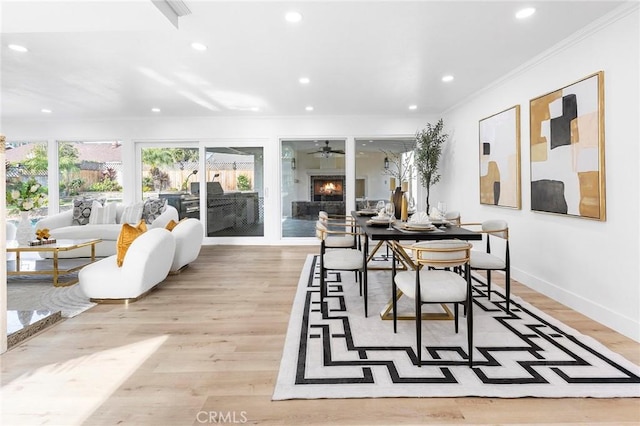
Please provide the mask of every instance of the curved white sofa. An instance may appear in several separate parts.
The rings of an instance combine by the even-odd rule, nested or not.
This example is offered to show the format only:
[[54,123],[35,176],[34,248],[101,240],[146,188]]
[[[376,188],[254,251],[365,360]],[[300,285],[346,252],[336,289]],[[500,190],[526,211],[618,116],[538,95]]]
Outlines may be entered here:
[[[69,210],[46,217],[37,222],[35,229],[41,229],[46,228],[50,230],[50,234],[53,238],[60,239],[80,239],[99,238],[103,241],[95,246],[97,257],[113,256],[116,252],[116,243],[121,230],[122,225],[119,220],[125,207],[123,204],[117,204],[116,224],[100,224],[72,225],[73,217],[73,209]],[[173,206],[167,205],[165,211],[150,224],[148,224],[148,229],[159,228],[164,228],[170,220],[179,221],[178,212]],[[71,257],[87,257],[91,256],[90,247],[86,247],[75,250],[58,253],[60,258]]]
[[176,245],[175,254],[169,271],[173,274],[178,273],[196,259],[200,252],[204,235],[204,228],[200,220],[194,218],[190,218],[181,221],[172,229],[171,233],[175,240]]
[[176,240],[167,229],[155,228],[143,233],[132,242],[125,255],[122,267],[117,267],[115,255],[102,259],[81,269],[78,276],[80,288],[91,301],[98,302],[129,302],[137,300],[143,296],[166,278],[168,274],[173,261],[176,247]]

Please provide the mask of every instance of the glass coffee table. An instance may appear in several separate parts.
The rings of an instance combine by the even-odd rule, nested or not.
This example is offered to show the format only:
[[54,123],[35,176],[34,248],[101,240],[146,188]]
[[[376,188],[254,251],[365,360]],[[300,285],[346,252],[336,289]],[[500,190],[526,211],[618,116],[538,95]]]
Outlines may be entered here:
[[[89,264],[95,262],[95,246],[103,240],[99,239],[80,239],[76,240],[60,239],[56,243],[33,246],[25,245],[19,245],[16,240],[7,241],[6,253],[15,253],[15,260],[7,261],[7,275],[53,275],[53,285],[57,287],[73,285],[77,283],[78,279],[76,278],[63,282],[59,280],[60,275],[66,275],[77,271]],[[77,258],[72,264],[67,267],[61,267],[59,257],[60,252],[72,251],[87,246],[91,246],[91,256],[78,263]],[[21,254],[31,252],[52,253],[53,257],[52,262],[48,259],[44,259],[36,261],[32,260],[27,261],[21,260]],[[70,261],[73,259],[64,259],[65,261]],[[14,267],[10,270],[12,263]]]

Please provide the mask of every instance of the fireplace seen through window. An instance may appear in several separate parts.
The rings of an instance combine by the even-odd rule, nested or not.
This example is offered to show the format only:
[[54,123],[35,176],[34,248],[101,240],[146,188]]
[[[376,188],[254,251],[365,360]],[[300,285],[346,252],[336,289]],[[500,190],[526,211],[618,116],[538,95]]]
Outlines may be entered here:
[[311,196],[313,201],[344,201],[344,176],[313,176],[311,180]]

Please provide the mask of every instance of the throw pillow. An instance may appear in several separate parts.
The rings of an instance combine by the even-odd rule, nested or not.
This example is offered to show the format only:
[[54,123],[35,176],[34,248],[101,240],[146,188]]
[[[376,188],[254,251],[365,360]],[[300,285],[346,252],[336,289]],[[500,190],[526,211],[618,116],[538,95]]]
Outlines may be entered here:
[[184,218],[177,222],[173,219],[170,219],[165,228],[166,229],[170,231],[171,231],[180,223],[187,219],[188,218]]
[[147,227],[143,220],[141,220],[136,227],[127,223],[123,223],[117,242],[117,248],[116,261],[118,267],[122,267],[125,256],[130,246],[135,239],[143,233],[147,231]]
[[79,199],[73,199],[73,216],[72,225],[85,225],[89,223],[89,221],[94,200],[102,206],[105,200],[104,199],[84,198]]
[[103,206],[103,205],[96,201],[93,201],[90,215],[89,220],[89,224],[115,224],[116,212],[116,203],[108,203]]
[[150,224],[159,216],[166,210],[166,204],[167,200],[163,198],[156,198],[154,199],[149,199],[144,202],[142,217],[148,225]]
[[141,220],[142,216],[143,206],[144,206],[143,202],[138,202],[125,207],[121,216],[120,223],[137,224]]

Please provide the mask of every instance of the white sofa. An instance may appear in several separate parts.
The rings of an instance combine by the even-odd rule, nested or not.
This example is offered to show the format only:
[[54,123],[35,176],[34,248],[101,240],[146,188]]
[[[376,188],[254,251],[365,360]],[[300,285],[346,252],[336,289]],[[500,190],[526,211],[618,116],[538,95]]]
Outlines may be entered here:
[[[101,257],[110,256],[116,254],[116,244],[122,225],[120,221],[125,205],[120,203],[116,207],[116,224],[99,224],[73,225],[73,210],[69,210],[49,216],[38,221],[35,228],[38,229],[48,228],[52,237],[58,239],[78,239],[99,238],[103,241],[96,245],[96,256]],[[178,212],[173,206],[167,205],[164,212],[148,225],[148,229],[159,228],[164,228],[170,220],[179,221]],[[80,249],[60,253],[58,257],[90,257],[90,247],[85,247]]]
[[[15,240],[17,232],[17,228],[14,224],[10,222],[6,222],[6,232],[5,237],[6,241]],[[15,253],[8,253],[7,251],[6,260],[15,260]]]
[[166,278],[169,272],[175,254],[176,240],[167,229],[155,228],[143,233],[132,242],[125,255],[122,266],[118,268],[115,255],[105,258],[86,266],[79,271],[79,285],[85,295],[95,302],[128,302],[136,300],[143,296]]
[[204,228],[200,220],[193,218],[180,221],[171,231],[176,243],[176,249],[172,264],[169,273],[174,274],[178,273],[196,259],[200,252],[204,235]]

